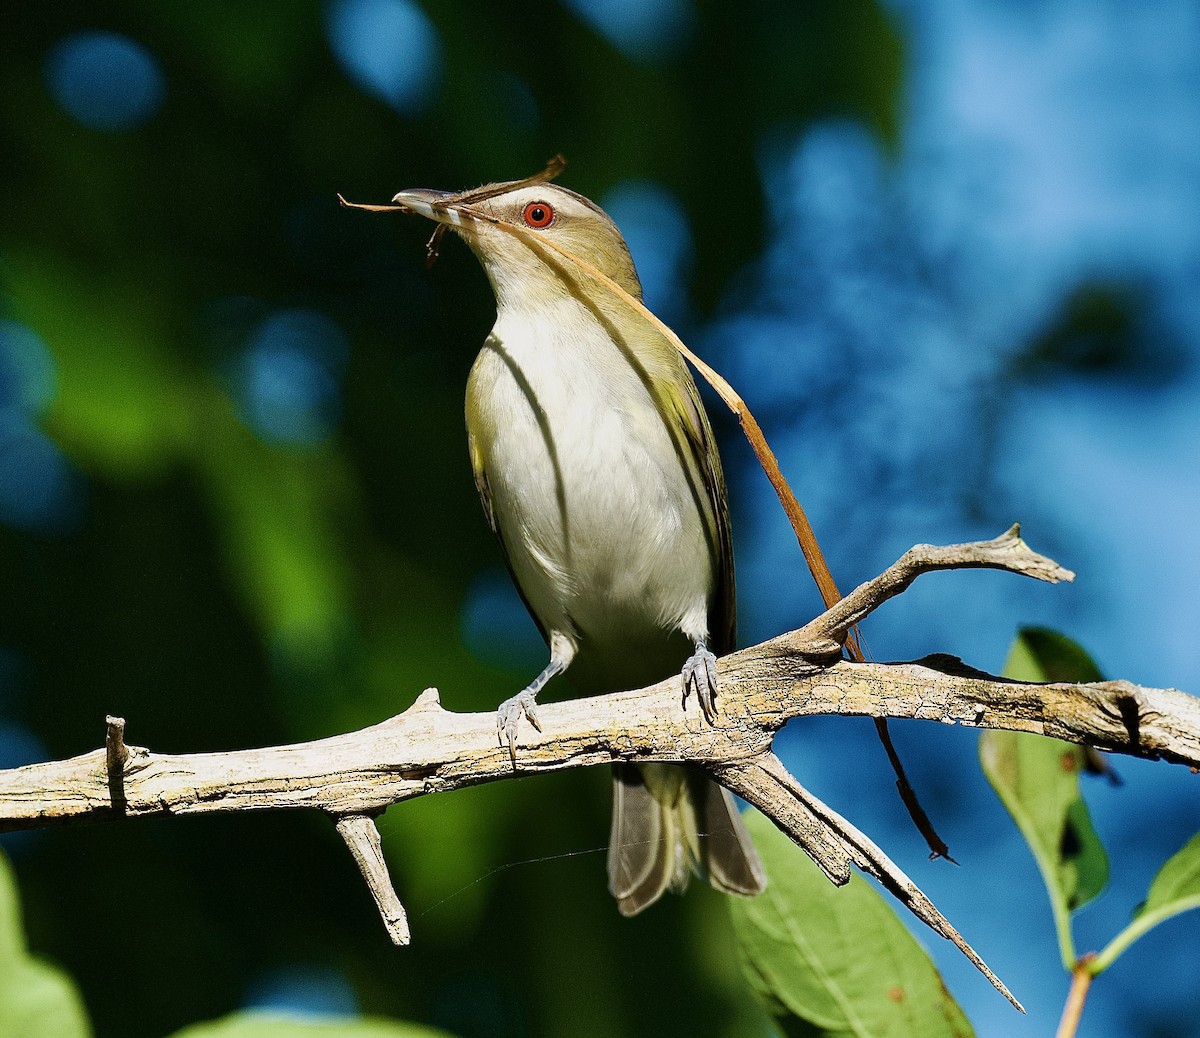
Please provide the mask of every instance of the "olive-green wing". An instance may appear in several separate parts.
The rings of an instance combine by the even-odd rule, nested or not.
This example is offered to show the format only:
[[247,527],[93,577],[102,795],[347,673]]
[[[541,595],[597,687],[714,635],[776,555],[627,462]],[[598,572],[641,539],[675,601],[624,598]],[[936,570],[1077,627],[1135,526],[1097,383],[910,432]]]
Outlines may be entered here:
[[684,445],[694,462],[712,511],[714,547],[717,559],[717,577],[709,617],[711,648],[719,656],[736,649],[736,593],[731,525],[726,485],[713,431],[695,382],[680,357],[678,361],[684,373],[684,394],[671,394],[670,404],[676,409],[680,421],[676,424],[683,432]]
[[474,482],[489,526],[498,539],[500,535],[495,515],[492,495],[482,452],[479,448],[476,438],[468,427],[468,448]]
[[486,468],[485,460],[474,435],[468,426],[468,448],[474,481],[488,523],[500,545],[503,558],[511,580],[528,612],[545,641],[549,642],[548,634],[521,587],[513,568],[503,533],[499,526],[495,513],[492,494]]

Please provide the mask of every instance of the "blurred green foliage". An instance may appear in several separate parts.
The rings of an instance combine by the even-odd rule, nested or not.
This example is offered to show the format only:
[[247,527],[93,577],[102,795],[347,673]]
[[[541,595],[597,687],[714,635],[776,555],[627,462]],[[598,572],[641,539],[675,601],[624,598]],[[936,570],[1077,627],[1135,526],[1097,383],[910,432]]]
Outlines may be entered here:
[[53,967],[29,955],[25,947],[15,885],[8,863],[0,855],[0,1008],[0,1035],[4,1038],[88,1038],[90,1031],[78,992],[68,979]]
[[[355,85],[335,60],[327,30],[334,3],[169,4],[119,0],[110,4],[20,4],[0,42],[0,121],[7,159],[0,166],[0,314],[39,335],[53,360],[53,388],[37,419],[76,473],[77,507],[53,530],[0,525],[0,648],[17,661],[0,697],[0,708],[56,758],[98,746],[106,711],[128,716],[130,741],[163,750],[213,750],[326,735],[381,720],[436,684],[450,709],[489,710],[530,676],[502,661],[475,659],[460,640],[461,609],[472,578],[500,562],[471,487],[461,414],[466,371],[492,319],[490,293],[471,256],[449,242],[434,272],[421,264],[425,227],[339,210],[334,192],[373,202],[414,184],[452,188],[528,174],[559,150],[572,162],[562,182],[594,196],[625,178],[651,177],[678,194],[692,222],[696,251],[694,297],[703,311],[761,245],[763,208],[754,154],[763,140],[829,113],[853,115],[896,144],[903,56],[896,28],[871,0],[696,5],[689,46],[660,64],[630,61],[565,6],[520,0],[502,5],[431,0],[424,6],[442,44],[442,71],[431,108],[406,118]],[[723,900],[701,888],[631,921],[620,920],[605,889],[602,848],[607,834],[607,775],[575,773],[436,797],[395,810],[381,821],[388,855],[413,919],[414,947],[391,949],[351,862],[326,819],[305,815],[188,819],[36,833],[11,844],[33,947],[75,977],[98,1036],[127,1035],[133,1006],[139,1035],[162,1035],[239,1008],[262,973],[300,964],[344,976],[363,1011],[432,1023],[463,1035],[760,1034],[760,1019],[740,989]],[[233,390],[249,330],[267,314],[304,308],[330,317],[349,340],[330,435],[299,446],[256,434]],[[71,117],[48,89],[50,57],[62,40],[91,29],[122,34],[146,49],[163,73],[162,107],[134,129],[99,133]],[[499,87],[525,83],[537,116],[519,119]]]
[[219,1021],[188,1027],[178,1033],[174,1038],[450,1038],[446,1033],[419,1026],[378,1019],[330,1022],[324,1021],[305,1021],[286,1016],[275,1016],[256,1013],[245,1013],[231,1016]]

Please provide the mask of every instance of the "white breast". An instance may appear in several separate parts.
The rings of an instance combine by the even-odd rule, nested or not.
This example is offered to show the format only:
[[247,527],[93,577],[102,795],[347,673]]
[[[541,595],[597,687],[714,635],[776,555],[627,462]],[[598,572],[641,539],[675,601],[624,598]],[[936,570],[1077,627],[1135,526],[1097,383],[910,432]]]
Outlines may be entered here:
[[[714,584],[714,550],[706,534],[712,522],[703,488],[696,493],[677,446],[634,363],[591,321],[572,312],[573,302],[565,301],[553,312],[519,320],[503,313],[474,364],[468,386],[468,427],[484,463],[496,522],[519,586],[546,632],[568,637],[582,655],[616,660],[632,652],[679,653],[668,637],[681,630],[691,638],[706,635],[707,604]],[[565,340],[563,328],[581,330]]]

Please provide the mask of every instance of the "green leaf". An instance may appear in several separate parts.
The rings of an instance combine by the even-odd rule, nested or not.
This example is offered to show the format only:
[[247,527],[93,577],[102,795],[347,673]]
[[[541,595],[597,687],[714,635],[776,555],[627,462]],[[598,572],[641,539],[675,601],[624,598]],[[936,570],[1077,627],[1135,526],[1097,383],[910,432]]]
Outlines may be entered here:
[[378,1018],[356,1018],[341,1020],[315,1020],[293,1015],[260,1011],[250,1011],[232,1015],[219,1020],[190,1026],[176,1033],[172,1038],[450,1038],[448,1033],[417,1025]]
[[86,1038],[91,1035],[91,1028],[80,997],[73,984],[63,973],[27,953],[20,917],[18,897],[13,875],[6,859],[0,854],[0,1038]]
[[1200,898],[1200,834],[1197,834],[1165,863],[1151,884],[1147,899],[1138,909],[1139,917],[1166,912],[1173,915],[1195,905],[1183,903]]
[[1026,627],[1019,631],[1004,667],[1004,676],[1023,681],[1046,682],[1090,682],[1104,680],[1103,675],[1088,653],[1077,643],[1056,631],[1039,627]]
[[927,954],[879,894],[856,873],[846,887],[836,888],[803,853],[761,815],[753,812],[746,819],[769,876],[767,891],[753,899],[729,899],[740,956],[749,986],[785,1035],[801,1038],[861,1038],[918,1036],[922,1038],[966,1038],[973,1033],[967,1020],[947,990]]
[[[1086,764],[1086,749],[1077,745],[1030,734],[988,730],[980,739],[980,758],[985,773],[1029,844],[1050,897],[1064,965],[1071,970],[1077,958],[1070,929],[1070,913],[1096,897],[1108,881],[1108,860],[1080,794],[1079,774]],[[1020,631],[1004,669],[1005,676],[1024,681],[1089,681],[1102,679],[1097,667],[1084,650],[1063,636],[1044,629],[1031,628]]]
[[1095,974],[1102,972],[1132,943],[1159,923],[1183,912],[1200,907],[1200,833],[1190,839],[1179,851],[1166,861],[1152,882],[1146,900],[1136,910],[1133,922],[1114,938],[1110,943],[1091,963],[1091,971]]

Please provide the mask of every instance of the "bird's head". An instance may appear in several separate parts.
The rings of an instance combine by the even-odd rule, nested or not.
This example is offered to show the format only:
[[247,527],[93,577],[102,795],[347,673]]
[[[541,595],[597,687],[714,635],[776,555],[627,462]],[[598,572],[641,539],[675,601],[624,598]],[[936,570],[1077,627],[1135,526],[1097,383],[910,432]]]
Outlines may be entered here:
[[456,194],[426,189],[411,189],[395,194],[393,202],[455,231],[466,240],[487,271],[500,305],[533,292],[563,293],[579,282],[579,274],[567,258],[546,242],[598,269],[635,297],[641,298],[640,284],[627,245],[612,219],[598,206],[581,195],[555,184],[519,182],[490,185]]

